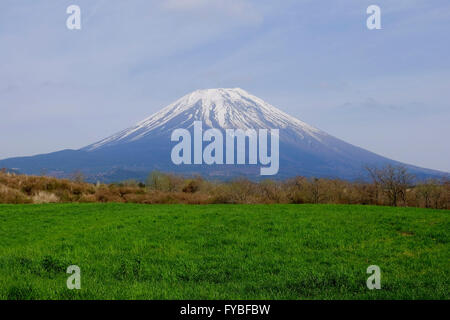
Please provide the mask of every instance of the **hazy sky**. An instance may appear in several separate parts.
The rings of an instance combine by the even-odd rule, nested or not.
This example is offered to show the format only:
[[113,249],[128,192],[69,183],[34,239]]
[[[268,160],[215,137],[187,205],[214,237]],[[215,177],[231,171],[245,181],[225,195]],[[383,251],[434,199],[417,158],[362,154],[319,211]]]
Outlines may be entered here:
[[[240,87],[288,113],[341,139],[393,159],[429,168],[450,171],[450,2],[446,0],[319,0],[273,1],[216,0],[172,0],[160,1],[138,0],[0,0],[0,158],[45,153],[68,148],[80,148],[134,124],[191,91],[202,88]],[[381,30],[368,30],[366,26],[366,9],[371,3],[381,6]],[[67,30],[66,25],[66,8],[72,4],[81,6],[81,30]]]

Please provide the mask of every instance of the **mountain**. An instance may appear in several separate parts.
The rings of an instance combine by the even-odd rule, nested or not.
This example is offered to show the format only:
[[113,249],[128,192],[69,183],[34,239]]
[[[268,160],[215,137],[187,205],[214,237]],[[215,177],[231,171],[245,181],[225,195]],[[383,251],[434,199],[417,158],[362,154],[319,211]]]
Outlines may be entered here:
[[[365,173],[364,166],[398,165],[400,163],[347,143],[287,114],[241,89],[214,89],[198,90],[186,95],[163,109],[131,127],[78,150],[67,150],[29,157],[12,158],[0,161],[0,167],[13,168],[27,174],[38,174],[45,172],[51,175],[63,177],[80,170],[92,181],[99,180],[109,182],[132,178],[142,180],[153,170],[182,173],[190,175],[197,174],[224,179],[237,176],[245,176],[256,179],[260,178],[260,164],[245,165],[231,164],[220,165],[192,164],[174,165],[171,159],[171,150],[178,143],[171,141],[171,134],[176,129],[186,129],[193,134],[194,121],[202,121],[203,132],[210,128],[216,128],[225,135],[226,129],[279,129],[279,170],[275,178],[283,178],[295,175],[352,179],[364,177]],[[443,176],[443,172],[406,165],[410,171],[420,178]],[[210,142],[202,142],[204,147]],[[248,154],[246,158],[248,164]]]

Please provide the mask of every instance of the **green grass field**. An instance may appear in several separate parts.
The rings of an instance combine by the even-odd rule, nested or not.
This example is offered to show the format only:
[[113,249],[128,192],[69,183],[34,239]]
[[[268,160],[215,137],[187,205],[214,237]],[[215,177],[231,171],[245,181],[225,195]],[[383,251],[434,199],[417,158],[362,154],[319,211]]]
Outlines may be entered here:
[[[123,204],[53,204],[49,205],[0,205],[0,299],[449,299],[450,248],[449,243],[450,218],[449,211],[408,208],[338,205],[148,205]],[[378,265],[381,269],[381,290],[369,290],[366,286],[366,270],[369,265]],[[81,290],[68,290],[66,268],[70,265],[78,265],[81,269]]]

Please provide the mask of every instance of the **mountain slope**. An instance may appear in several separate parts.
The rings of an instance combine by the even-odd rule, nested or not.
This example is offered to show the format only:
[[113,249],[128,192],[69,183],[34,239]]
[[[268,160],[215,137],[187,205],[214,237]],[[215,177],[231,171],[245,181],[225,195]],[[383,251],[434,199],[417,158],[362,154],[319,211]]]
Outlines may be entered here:
[[[203,129],[216,128],[223,132],[227,129],[279,129],[280,145],[279,149],[280,161],[278,177],[282,178],[297,175],[354,179],[364,176],[364,165],[377,166],[389,163],[395,164],[399,163],[342,141],[287,114],[241,89],[214,89],[198,90],[186,95],[163,109],[133,126],[109,137],[78,150],[67,150],[39,156],[7,159],[0,162],[0,167],[16,168],[24,173],[35,174],[45,171],[49,174],[63,176],[75,171],[82,171],[92,180],[102,180],[107,181],[134,178],[143,179],[152,170],[171,171],[188,174],[200,174],[222,178],[244,175],[253,178],[259,178],[259,165],[174,165],[171,160],[171,150],[176,143],[171,141],[170,137],[173,130],[180,128],[187,129],[192,132],[194,121],[202,121]],[[407,167],[419,177],[438,177],[442,172],[410,166]]]

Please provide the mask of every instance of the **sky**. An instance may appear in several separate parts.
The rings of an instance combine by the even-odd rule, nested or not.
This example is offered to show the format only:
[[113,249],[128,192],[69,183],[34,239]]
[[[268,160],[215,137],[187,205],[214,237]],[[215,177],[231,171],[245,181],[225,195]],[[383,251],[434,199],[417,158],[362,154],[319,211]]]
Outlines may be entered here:
[[[163,1],[141,0],[1,0],[0,9],[0,159],[46,153],[64,149],[78,149],[133,125],[191,91],[207,88],[241,88],[295,117],[345,141],[390,158],[410,164],[450,172],[450,2],[446,0],[288,0],[278,1],[254,0],[167,0]],[[367,7],[373,3],[381,8],[381,30],[370,30],[366,27]],[[70,30],[66,27],[67,7],[74,4],[81,8],[81,30]]]

